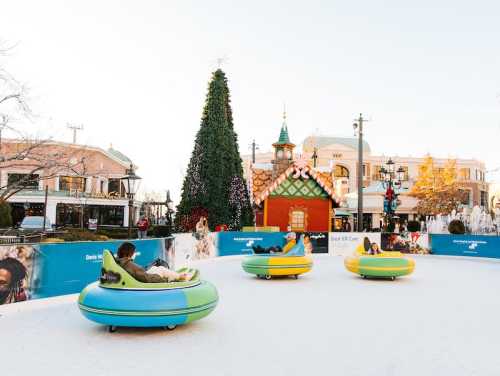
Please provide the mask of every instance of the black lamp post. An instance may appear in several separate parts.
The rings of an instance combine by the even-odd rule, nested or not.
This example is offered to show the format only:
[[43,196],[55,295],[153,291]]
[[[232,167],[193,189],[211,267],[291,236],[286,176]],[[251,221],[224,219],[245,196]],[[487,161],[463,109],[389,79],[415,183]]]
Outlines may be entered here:
[[405,177],[405,170],[400,166],[396,172],[394,161],[390,158],[386,163],[387,168],[383,167],[379,170],[382,180],[382,184],[386,191],[384,198],[384,210],[386,226],[393,222],[393,218],[398,205],[398,195],[395,190],[400,188]]
[[132,217],[132,212],[134,201],[134,197],[139,187],[140,183],[141,177],[135,174],[135,170],[134,169],[133,164],[130,164],[130,168],[126,170],[126,175],[120,179],[124,182],[125,190],[129,201],[128,204],[129,211],[128,216],[128,238],[131,239]]
[[357,232],[363,232],[363,125],[366,120],[363,117],[361,113],[358,118],[353,125],[354,130],[358,132],[358,158],[357,181],[357,191],[358,195],[357,214]]
[[169,230],[169,233],[172,234],[172,215],[174,211],[173,201],[171,200],[170,196],[170,192],[171,191],[167,190],[166,202],[167,206],[167,218]]

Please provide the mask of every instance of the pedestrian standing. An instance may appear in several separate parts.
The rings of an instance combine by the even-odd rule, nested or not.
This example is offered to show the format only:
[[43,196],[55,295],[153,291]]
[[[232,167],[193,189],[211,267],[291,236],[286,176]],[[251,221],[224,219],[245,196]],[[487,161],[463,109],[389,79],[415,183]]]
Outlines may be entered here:
[[138,237],[139,239],[143,239],[147,237],[147,231],[149,227],[149,223],[148,219],[144,216],[142,216],[137,223],[138,231]]

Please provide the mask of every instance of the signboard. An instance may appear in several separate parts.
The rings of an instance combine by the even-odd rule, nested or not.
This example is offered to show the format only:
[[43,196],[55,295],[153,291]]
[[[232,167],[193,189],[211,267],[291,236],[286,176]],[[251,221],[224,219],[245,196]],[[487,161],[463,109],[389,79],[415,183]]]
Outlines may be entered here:
[[[32,298],[42,298],[79,292],[88,284],[99,279],[102,260],[102,254],[105,249],[109,250],[115,254],[122,241],[114,241],[94,242],[79,242],[44,244],[38,245],[39,251],[34,261],[32,287]],[[146,266],[156,259],[165,257],[165,244],[164,239],[132,240],[137,250],[134,262],[142,266]]]
[[89,230],[93,230],[93,231],[97,230],[97,219],[91,218],[89,218],[88,223],[88,228]]
[[218,235],[218,240],[217,245],[219,256],[240,255],[244,254],[248,255],[253,253],[253,246],[260,246],[264,248],[268,248],[272,246],[278,246],[283,247],[285,244],[285,233],[281,232],[220,232]]
[[472,235],[461,235],[439,234],[430,234],[431,254],[442,255],[466,256],[479,257],[500,258],[500,236]]
[[351,232],[330,232],[329,235],[329,251],[334,255],[338,255],[343,256],[352,255],[358,246],[362,246],[364,243],[364,237],[368,238],[371,243],[375,242],[380,245],[381,241],[381,234],[374,232],[367,233]]
[[[303,235],[307,237],[303,240],[306,247],[306,253],[307,251],[307,242],[306,238],[308,237],[311,244],[311,253],[322,253],[326,254],[329,253],[329,239],[328,232],[309,232]],[[302,233],[297,233],[297,241],[301,237]],[[285,235],[285,233],[282,234]]]

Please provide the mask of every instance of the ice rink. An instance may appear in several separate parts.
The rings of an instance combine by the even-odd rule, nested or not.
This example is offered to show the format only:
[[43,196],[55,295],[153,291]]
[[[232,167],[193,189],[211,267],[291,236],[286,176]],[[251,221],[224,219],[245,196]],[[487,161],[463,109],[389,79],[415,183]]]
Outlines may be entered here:
[[1,375],[139,376],[150,375],[359,375],[367,376],[480,375],[500,376],[500,261],[492,260],[429,256],[416,256],[415,274],[394,281],[364,280],[346,271],[341,257],[316,255],[314,269],[298,279],[260,280],[243,272],[239,256],[200,261],[191,265],[200,268],[203,278],[212,281],[218,288],[220,299],[217,309],[207,318],[173,330],[120,328],[110,335],[106,328],[86,320],[80,313],[76,303],[77,295],[14,304],[0,307],[0,333]]

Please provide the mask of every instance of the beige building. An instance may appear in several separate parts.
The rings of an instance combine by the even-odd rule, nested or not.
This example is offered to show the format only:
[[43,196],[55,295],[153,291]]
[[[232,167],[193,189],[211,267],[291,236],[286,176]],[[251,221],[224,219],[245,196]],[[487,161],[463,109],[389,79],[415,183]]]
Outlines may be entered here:
[[[330,174],[333,187],[340,202],[340,206],[333,214],[333,227],[339,227],[343,216],[356,216],[357,208],[357,180],[358,138],[326,137],[312,136],[306,138],[302,144],[302,158],[308,160],[311,166],[315,163],[311,157],[316,149],[316,170],[324,174]],[[373,155],[368,143],[364,141],[363,152],[363,182],[364,192],[363,196],[365,228],[379,228],[383,212],[383,198],[385,191],[380,177],[379,170],[388,161],[389,156],[379,155]],[[485,166],[483,162],[472,159],[456,159],[460,183],[467,195],[464,205],[470,207],[477,205],[488,208],[488,185],[485,181]],[[400,203],[395,214],[404,219],[413,219],[415,215],[414,208],[418,201],[408,194],[418,175],[419,167],[424,162],[424,157],[390,156],[398,169],[400,166],[406,171],[399,198]],[[256,154],[256,163],[253,167],[264,168],[270,164],[273,157],[273,152]],[[252,165],[250,156],[243,156],[246,174],[247,178],[251,178]],[[444,167],[448,160],[434,158],[434,164],[436,168]]]
[[[35,145],[31,150],[31,145],[14,140],[3,140],[1,147],[2,155],[5,159],[0,162],[0,193],[19,182],[23,188],[7,199],[12,208],[13,223],[17,224],[27,215],[43,215],[45,204],[45,188],[48,188],[46,215],[52,225],[87,226],[89,219],[97,220],[97,225],[120,226],[128,224],[128,199],[121,179],[132,165],[132,161],[123,154],[112,148],[106,150],[96,147],[58,142],[52,142]],[[139,203],[134,202],[133,221],[138,214]],[[25,155],[17,160],[7,161],[11,156]]]

